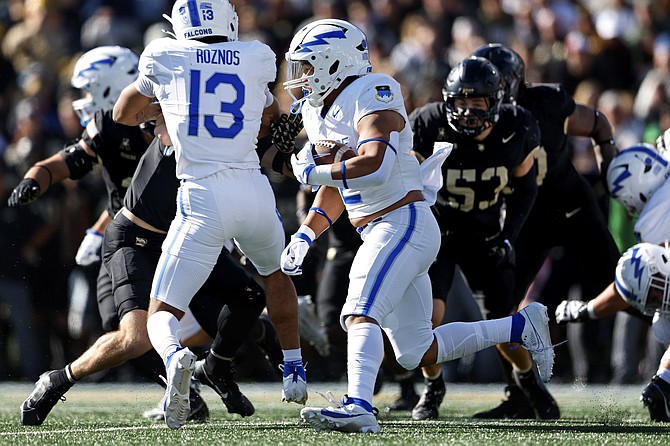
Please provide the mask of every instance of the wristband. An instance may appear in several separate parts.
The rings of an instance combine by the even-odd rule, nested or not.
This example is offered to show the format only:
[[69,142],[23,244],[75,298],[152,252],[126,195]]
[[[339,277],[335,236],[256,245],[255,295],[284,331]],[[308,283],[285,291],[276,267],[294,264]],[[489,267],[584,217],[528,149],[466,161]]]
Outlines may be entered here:
[[328,222],[329,223],[329,227],[332,227],[333,223],[333,222],[326,213],[325,211],[318,207],[312,207],[308,210],[313,211],[318,214],[325,218]]
[[611,145],[615,145],[615,143],[614,139],[610,138],[611,139],[607,139],[597,142],[596,143],[597,146],[601,146],[607,144]]
[[316,235],[314,231],[309,226],[305,225],[301,225],[298,230],[293,236],[300,239],[305,240],[311,247],[311,243],[316,239]]
[[105,235],[98,231],[91,228],[90,228],[86,230],[86,234],[100,236],[98,237],[102,237]]
[[595,311],[593,307],[593,300],[589,300],[586,305],[589,317],[589,318],[594,320],[599,318],[595,315]]

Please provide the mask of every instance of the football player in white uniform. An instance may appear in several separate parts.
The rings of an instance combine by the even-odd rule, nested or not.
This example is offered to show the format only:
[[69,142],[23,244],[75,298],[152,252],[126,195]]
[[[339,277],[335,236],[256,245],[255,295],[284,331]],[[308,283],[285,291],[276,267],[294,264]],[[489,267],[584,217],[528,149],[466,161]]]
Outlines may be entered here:
[[283,400],[304,404],[307,398],[306,380],[300,348],[297,297],[291,280],[280,269],[279,262],[284,243],[284,232],[269,181],[261,172],[256,147],[259,130],[267,131],[277,104],[267,85],[276,78],[276,56],[268,46],[256,40],[245,42],[238,41],[238,16],[228,0],[177,0],[168,19],[172,23],[175,39],[165,37],[152,41],[141,54],[139,65],[140,75],[136,82],[125,88],[114,108],[114,120],[131,125],[150,119],[161,109],[174,147],[177,164],[177,176],[181,181],[177,202],[178,210],[164,243],[162,255],[154,277],[147,327],[152,344],[166,364],[168,383],[165,400],[166,422],[170,428],[182,427],[188,413],[188,381],[193,372],[196,356],[180,344],[178,338],[178,321],[195,293],[209,275],[226,240],[233,239],[261,276],[266,287],[268,313],[275,324],[284,355]]
[[289,274],[298,274],[310,245],[346,208],[350,221],[364,240],[352,264],[347,298],[341,312],[341,325],[347,332],[348,362],[348,392],[339,403],[329,395],[333,408],[308,407],[301,410],[301,417],[319,430],[336,430],[348,432],[378,432],[380,428],[372,404],[374,383],[384,354],[382,328],[388,336],[399,363],[408,370],[461,357],[500,342],[520,342],[533,353],[544,379],[550,379],[554,356],[547,325],[546,307],[534,303],[516,315],[496,320],[444,325],[433,330],[431,322],[432,300],[428,268],[436,256],[440,245],[439,227],[430,209],[430,202],[422,177],[437,173],[448,152],[443,147],[421,167],[411,152],[412,136],[399,84],[387,74],[372,74],[366,38],[362,31],[345,20],[325,19],[307,24],[296,33],[286,54],[288,65],[285,87],[294,99],[293,112],[301,112],[309,141],[334,140],[352,147],[357,155],[345,161],[316,166],[309,143],[292,161],[294,175],[301,183],[320,187],[312,208],[282,254],[281,268]]
[[[630,248],[620,259],[617,267],[615,281],[594,299],[587,302],[575,300],[564,301],[556,308],[557,323],[576,322],[604,317],[632,307],[647,315],[653,315],[652,329],[655,335],[661,343],[670,344],[670,298],[668,294],[668,263],[670,251],[657,245],[666,244],[670,237],[670,221],[667,216],[670,212],[670,159],[665,151],[659,151],[652,145],[640,144],[628,148],[618,153],[611,162],[607,174],[608,188],[612,197],[621,203],[631,216],[639,214],[634,230],[637,239],[643,243]],[[643,391],[641,399],[649,411],[652,420],[670,422],[670,347],[661,359],[657,373]],[[658,297],[656,272],[665,282]]]

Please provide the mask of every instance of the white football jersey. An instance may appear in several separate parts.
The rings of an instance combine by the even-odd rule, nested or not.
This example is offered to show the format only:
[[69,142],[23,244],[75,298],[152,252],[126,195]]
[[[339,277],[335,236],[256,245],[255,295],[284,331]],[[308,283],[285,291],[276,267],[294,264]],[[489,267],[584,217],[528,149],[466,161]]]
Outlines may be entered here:
[[667,240],[670,240],[670,218],[667,217],[670,215],[670,179],[668,179],[660,188],[656,190],[641,212],[635,225],[634,230],[636,236],[640,242],[646,242],[656,244],[660,244]]
[[327,139],[342,142],[356,151],[360,136],[357,132],[357,123],[363,117],[376,111],[389,110],[397,111],[404,119],[406,124],[400,134],[400,140],[396,152],[396,159],[389,180],[383,185],[359,190],[351,189],[340,189],[341,194],[350,218],[355,218],[370,215],[387,207],[403,198],[410,190],[423,190],[418,161],[410,152],[413,143],[412,132],[409,125],[400,86],[393,78],[385,74],[374,73],[360,77],[347,86],[338,96],[325,115],[321,116],[324,107],[314,107],[305,101],[302,110],[303,120],[308,139],[312,141]]
[[139,62],[140,77],[135,84],[139,92],[148,97],[156,97],[160,103],[165,119],[168,132],[174,145],[177,163],[177,176],[181,179],[193,179],[202,178],[224,169],[259,169],[259,162],[255,149],[262,113],[267,104],[269,95],[268,84],[276,79],[276,56],[268,46],[258,41],[243,42],[239,41],[209,44],[193,40],[177,40],[166,37],[154,40],[144,49]]

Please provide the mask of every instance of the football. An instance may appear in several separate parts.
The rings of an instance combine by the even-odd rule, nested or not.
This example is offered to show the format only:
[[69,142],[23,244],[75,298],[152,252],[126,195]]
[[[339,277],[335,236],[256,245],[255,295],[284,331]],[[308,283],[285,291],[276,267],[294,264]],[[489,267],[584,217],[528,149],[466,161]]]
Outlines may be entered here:
[[330,140],[320,140],[311,144],[313,157],[316,165],[324,165],[336,163],[356,156],[356,153],[348,146],[339,142]]

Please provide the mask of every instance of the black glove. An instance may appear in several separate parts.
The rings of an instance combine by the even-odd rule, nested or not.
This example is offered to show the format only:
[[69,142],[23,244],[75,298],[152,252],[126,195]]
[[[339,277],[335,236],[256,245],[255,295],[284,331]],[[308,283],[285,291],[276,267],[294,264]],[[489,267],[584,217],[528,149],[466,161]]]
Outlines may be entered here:
[[490,246],[488,254],[490,258],[492,258],[496,267],[509,266],[515,266],[515,252],[513,247],[508,239],[499,238],[494,240]]
[[278,121],[271,122],[271,132],[272,142],[281,153],[290,153],[294,152],[295,140],[304,127],[301,114],[281,114]]
[[24,205],[30,203],[37,199],[40,195],[41,190],[39,184],[35,179],[29,178],[24,178],[14,190],[8,200],[8,206],[13,207],[11,206]]

